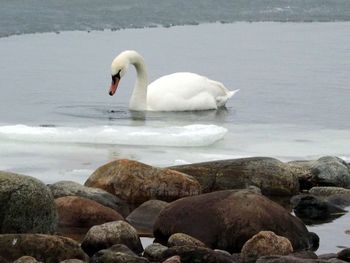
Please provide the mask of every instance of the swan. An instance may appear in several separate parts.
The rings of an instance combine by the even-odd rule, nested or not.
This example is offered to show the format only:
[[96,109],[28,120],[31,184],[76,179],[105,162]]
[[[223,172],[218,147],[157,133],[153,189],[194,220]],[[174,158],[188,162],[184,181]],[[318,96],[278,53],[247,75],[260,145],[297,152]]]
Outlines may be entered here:
[[112,60],[111,68],[112,82],[109,91],[109,95],[113,96],[117,89],[120,79],[125,75],[130,64],[135,67],[137,75],[135,86],[129,104],[129,109],[137,111],[190,111],[216,109],[225,105],[226,101],[234,95],[238,90],[232,91],[228,90],[222,83],[215,81],[194,73],[186,72],[181,72],[175,73],[161,77],[148,85],[148,77],[145,63],[143,57],[137,52],[133,50],[127,50],[122,52]]

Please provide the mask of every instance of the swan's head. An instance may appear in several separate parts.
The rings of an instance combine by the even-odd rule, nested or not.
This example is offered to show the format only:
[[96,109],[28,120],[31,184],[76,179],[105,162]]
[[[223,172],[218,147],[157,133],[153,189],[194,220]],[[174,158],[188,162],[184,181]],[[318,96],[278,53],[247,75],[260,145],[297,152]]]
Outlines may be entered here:
[[116,91],[117,90],[120,79],[124,76],[129,65],[129,61],[123,53],[122,53],[116,57],[113,61],[111,65],[111,74],[112,80],[111,85],[109,91],[109,95],[113,96]]

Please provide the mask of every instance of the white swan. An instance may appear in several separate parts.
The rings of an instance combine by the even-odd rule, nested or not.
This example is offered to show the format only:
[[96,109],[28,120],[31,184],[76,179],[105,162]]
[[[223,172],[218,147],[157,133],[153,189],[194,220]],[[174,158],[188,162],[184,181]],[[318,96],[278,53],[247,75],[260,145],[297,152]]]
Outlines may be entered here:
[[229,91],[222,83],[208,79],[208,78],[197,74],[186,72],[180,72],[164,76],[156,80],[148,85],[148,79],[146,67],[144,60],[136,51],[128,50],[119,54],[112,62],[111,67],[112,81],[109,92],[111,96],[116,92],[120,79],[124,76],[130,64],[135,66],[137,74],[137,78],[136,82],[129,105],[129,110],[144,111],[181,111],[204,110],[215,109],[225,105],[226,101],[235,94],[239,90]]

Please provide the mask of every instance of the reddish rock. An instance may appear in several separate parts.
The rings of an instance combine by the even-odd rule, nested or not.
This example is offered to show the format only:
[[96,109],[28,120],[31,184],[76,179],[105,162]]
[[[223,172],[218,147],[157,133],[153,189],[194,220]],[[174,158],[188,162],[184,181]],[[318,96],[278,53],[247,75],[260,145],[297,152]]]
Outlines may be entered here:
[[59,219],[59,225],[69,227],[89,227],[112,221],[123,220],[123,217],[119,213],[112,209],[89,199],[84,198],[76,196],[68,196],[54,199],[58,209]]
[[116,160],[100,167],[89,177],[85,184],[87,186],[99,188],[103,189],[132,204],[140,204],[151,199],[157,199],[165,201],[172,201],[183,197],[200,194],[201,190],[201,186],[196,179],[183,173],[168,169],[163,169],[154,167],[132,160]]
[[210,248],[215,248],[225,250],[229,252],[240,252],[245,242],[260,231],[267,230],[274,232],[289,239],[296,250],[309,249],[317,245],[317,236],[309,232],[301,220],[295,217],[282,207],[276,203],[263,196],[247,190],[225,190],[191,197],[183,198],[170,203],[167,207],[162,210],[154,226],[154,232],[155,242],[166,245],[169,237],[175,233],[184,233],[193,237],[201,241]]

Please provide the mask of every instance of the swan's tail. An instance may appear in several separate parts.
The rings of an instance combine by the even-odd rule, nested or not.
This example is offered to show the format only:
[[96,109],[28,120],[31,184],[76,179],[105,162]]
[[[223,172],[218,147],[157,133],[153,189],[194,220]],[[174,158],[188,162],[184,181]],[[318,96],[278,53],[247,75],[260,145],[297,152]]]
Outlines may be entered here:
[[236,89],[238,90],[228,91],[227,97],[228,99],[235,95],[240,89]]

